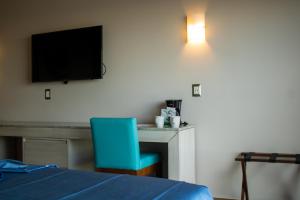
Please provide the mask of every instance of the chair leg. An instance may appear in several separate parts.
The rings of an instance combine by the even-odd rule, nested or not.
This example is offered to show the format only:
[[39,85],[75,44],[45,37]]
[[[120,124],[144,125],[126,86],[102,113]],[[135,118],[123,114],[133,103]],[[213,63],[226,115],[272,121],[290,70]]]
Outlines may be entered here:
[[162,164],[160,161],[157,165],[156,172],[156,177],[158,177],[162,178]]

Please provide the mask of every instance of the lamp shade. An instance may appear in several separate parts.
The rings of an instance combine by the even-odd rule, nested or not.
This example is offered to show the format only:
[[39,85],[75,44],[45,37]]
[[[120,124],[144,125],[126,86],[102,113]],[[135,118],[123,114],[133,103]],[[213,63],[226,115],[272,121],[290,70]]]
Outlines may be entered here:
[[204,22],[199,21],[201,20],[196,20],[189,17],[187,17],[187,43],[192,44],[199,44],[204,42],[205,40],[205,26]]

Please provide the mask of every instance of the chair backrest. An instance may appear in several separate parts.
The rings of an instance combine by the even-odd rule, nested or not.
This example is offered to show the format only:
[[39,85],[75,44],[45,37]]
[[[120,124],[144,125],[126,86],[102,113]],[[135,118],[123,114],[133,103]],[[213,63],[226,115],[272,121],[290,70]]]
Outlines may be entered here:
[[137,125],[136,118],[91,118],[90,120],[91,126],[93,143],[94,149],[94,153],[96,168],[105,168],[122,169],[137,170],[140,165],[140,154],[137,131]]

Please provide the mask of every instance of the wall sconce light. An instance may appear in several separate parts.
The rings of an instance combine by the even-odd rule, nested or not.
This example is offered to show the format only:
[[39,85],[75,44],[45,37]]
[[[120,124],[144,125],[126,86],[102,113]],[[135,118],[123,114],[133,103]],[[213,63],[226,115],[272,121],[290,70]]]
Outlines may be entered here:
[[192,44],[200,44],[204,42],[205,40],[205,27],[204,20],[199,20],[188,17],[187,18],[187,43]]

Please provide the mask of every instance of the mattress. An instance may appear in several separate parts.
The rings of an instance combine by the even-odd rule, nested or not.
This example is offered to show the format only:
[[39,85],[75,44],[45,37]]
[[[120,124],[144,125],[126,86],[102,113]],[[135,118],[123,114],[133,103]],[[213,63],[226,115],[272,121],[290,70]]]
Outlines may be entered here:
[[27,173],[21,173],[3,172],[0,182],[0,200],[25,200],[41,199],[45,200],[62,199],[72,199],[76,200],[83,199],[93,200],[120,199],[124,200],[131,199],[137,200],[160,199],[170,199],[213,200],[207,187],[188,183],[159,178],[149,177],[141,177],[126,175],[103,173],[89,172],[56,168],[49,167],[37,170]]

